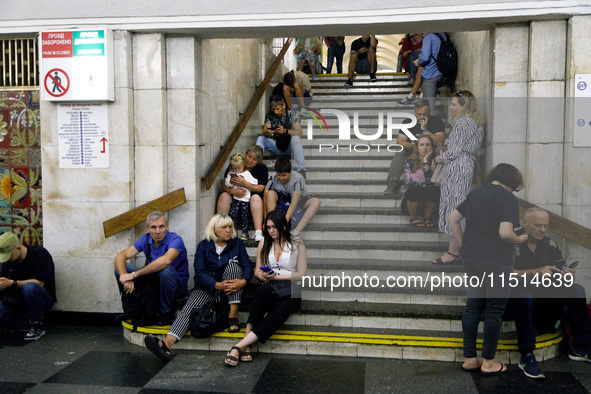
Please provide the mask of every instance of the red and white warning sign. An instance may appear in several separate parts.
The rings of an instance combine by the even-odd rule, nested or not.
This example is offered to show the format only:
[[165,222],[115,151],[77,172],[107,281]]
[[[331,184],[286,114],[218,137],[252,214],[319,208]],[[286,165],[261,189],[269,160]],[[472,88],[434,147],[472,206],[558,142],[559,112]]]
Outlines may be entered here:
[[46,75],[44,81],[44,87],[46,92],[50,95],[54,97],[61,97],[65,95],[68,91],[70,87],[70,80],[68,74],[64,70],[57,68],[52,68]]

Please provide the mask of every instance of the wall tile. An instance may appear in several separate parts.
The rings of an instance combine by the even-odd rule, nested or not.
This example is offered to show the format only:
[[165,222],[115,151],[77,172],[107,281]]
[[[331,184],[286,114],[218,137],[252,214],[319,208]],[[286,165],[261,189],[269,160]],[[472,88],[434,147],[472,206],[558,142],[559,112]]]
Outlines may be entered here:
[[501,26],[496,27],[494,31],[493,38],[494,53],[493,54],[494,67],[493,82],[522,82],[527,81],[528,73],[529,53],[528,49],[529,43],[529,29],[527,25]]
[[527,160],[527,168],[525,178],[525,182],[527,186],[526,195],[526,200],[535,204],[557,204],[562,202],[563,174],[563,149],[562,144],[534,144],[528,145]]
[[133,83],[132,38],[132,34],[128,31],[117,30],[113,32],[113,39],[114,75],[115,88],[132,88]]
[[193,89],[173,89],[167,91],[167,105],[168,111],[167,115],[168,145],[196,145],[197,141],[196,94],[197,92]]
[[167,89],[193,89],[197,87],[197,73],[198,63],[195,62],[196,50],[196,39],[193,37],[168,37],[166,40]]
[[530,63],[530,80],[536,81],[555,80],[565,80],[566,56],[566,40],[567,22],[564,20],[553,20],[551,21],[532,21],[530,28],[531,45],[529,49]]
[[165,45],[164,36],[160,34],[134,34],[132,38],[133,46],[133,85],[135,89],[165,89],[166,81]]
[[166,91],[162,90],[134,90],[134,132],[136,145],[156,145],[160,146],[167,143],[166,114]]
[[168,193],[167,180],[167,151],[166,147],[158,146],[135,146],[135,197],[136,201],[150,201]]

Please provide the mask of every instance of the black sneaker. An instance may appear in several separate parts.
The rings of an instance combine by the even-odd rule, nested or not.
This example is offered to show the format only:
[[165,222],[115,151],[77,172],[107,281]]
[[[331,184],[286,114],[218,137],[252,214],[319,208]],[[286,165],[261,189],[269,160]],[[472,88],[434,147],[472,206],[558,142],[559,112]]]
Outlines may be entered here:
[[535,379],[545,378],[544,374],[537,361],[533,353],[528,353],[528,354],[521,356],[520,362],[519,362],[518,366],[524,373],[527,377]]
[[581,349],[575,350],[575,349],[571,347],[571,348],[568,355],[569,359],[576,361],[591,362],[591,352],[585,349]]
[[351,79],[348,79],[346,83],[343,85],[348,88],[353,87],[353,83]]
[[45,335],[45,331],[41,325],[35,325],[30,328],[30,329],[25,336],[24,340],[29,341],[35,341],[39,339],[44,335]]
[[376,73],[370,73],[370,82],[377,82],[377,80]]

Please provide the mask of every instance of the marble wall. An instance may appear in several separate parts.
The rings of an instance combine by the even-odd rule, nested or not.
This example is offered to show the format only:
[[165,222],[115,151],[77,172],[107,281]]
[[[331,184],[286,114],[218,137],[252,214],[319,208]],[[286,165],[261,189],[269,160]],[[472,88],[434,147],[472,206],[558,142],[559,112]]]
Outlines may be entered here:
[[[591,30],[591,16],[577,16],[567,20],[534,21],[528,24],[499,25],[493,29],[491,38],[493,49],[492,76],[492,93],[491,146],[488,163],[508,162],[523,170],[525,186],[518,196],[588,228],[591,224],[589,220],[591,208],[591,168],[586,159],[591,152],[590,148],[574,148],[572,120],[568,98],[574,95],[573,81],[576,73],[591,73],[591,51],[581,38],[587,36]],[[591,292],[591,251],[572,242],[557,239],[567,260],[581,260],[577,273],[577,282],[586,286],[588,297]]]
[[[119,295],[113,274],[113,257],[146,231],[141,225],[105,239],[101,222],[181,187],[185,188],[187,203],[169,212],[170,230],[182,236],[187,247],[191,269],[197,242],[202,238],[205,225],[213,213],[221,181],[210,190],[206,190],[201,180],[245,109],[273,58],[269,40],[201,40],[194,37],[168,36],[161,34],[135,34],[125,31],[114,31],[115,84],[115,101],[108,104],[110,155],[109,169],[59,169],[57,126],[57,105],[46,101],[41,104],[42,144],[42,162],[44,178],[44,246],[52,253],[56,266],[56,281],[59,301],[55,309],[69,311],[100,312],[117,312],[121,310]],[[234,151],[243,151],[254,142],[263,120],[263,106],[259,105]]]

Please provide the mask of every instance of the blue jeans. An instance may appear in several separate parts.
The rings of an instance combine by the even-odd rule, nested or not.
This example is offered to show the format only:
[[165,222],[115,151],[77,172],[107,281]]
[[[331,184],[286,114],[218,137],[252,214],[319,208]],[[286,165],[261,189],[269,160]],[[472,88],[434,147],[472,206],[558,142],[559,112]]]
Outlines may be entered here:
[[[24,303],[24,305],[29,315],[29,321],[31,325],[36,324],[41,324],[43,320],[43,316],[45,312],[52,308],[55,302],[48,292],[41,286],[35,283],[25,283],[20,289],[20,290]],[[5,305],[4,302],[0,302],[0,328],[15,320],[22,311],[20,308]]]
[[[569,288],[549,288],[544,290],[544,293],[559,292],[561,297],[568,298],[535,298],[535,292],[531,289],[514,288],[511,292],[511,298],[508,303],[508,310],[514,319],[518,340],[519,350],[522,355],[532,352],[535,348],[536,336],[534,325],[538,322],[543,325],[542,330],[547,331],[553,327],[557,320],[562,317],[562,311],[566,305],[568,317],[571,324],[571,332],[573,339],[573,348],[577,349],[591,345],[591,319],[588,313],[585,290],[582,286],[575,284]],[[547,296],[552,294],[543,294]]]
[[[510,290],[509,286],[501,287],[501,282],[498,275],[503,271],[495,271],[492,285],[489,278],[485,278],[485,282],[481,286],[475,287],[468,286],[466,306],[462,319],[463,341],[463,357],[468,358],[477,357],[476,343],[478,331],[478,326],[482,315],[484,312],[484,325],[483,334],[482,357],[489,360],[494,359],[502,324],[505,307]],[[482,273],[472,273],[468,272],[468,276],[475,276],[482,277]],[[505,277],[505,283],[507,283],[507,277]]]
[[[174,310],[175,301],[185,296],[187,292],[187,284],[183,282],[177,272],[172,266],[168,266],[168,267],[155,273],[159,276],[160,298],[160,303],[159,310],[160,314],[164,314]],[[139,268],[127,261],[126,267],[128,274],[141,268]],[[115,270],[115,276],[121,293],[123,290],[123,286],[119,280],[119,274]]]
[[406,63],[410,78],[416,78],[418,68],[419,67],[414,64],[414,60],[417,60],[420,56],[420,50],[416,50],[412,52],[411,53],[407,59],[407,63]]
[[428,80],[424,78],[422,80],[423,98],[425,98],[430,102],[431,114],[435,109],[435,98],[438,88],[443,85],[445,79],[443,75],[439,75]]
[[328,49],[327,54],[327,65],[326,74],[330,74],[332,70],[333,62],[336,57],[336,65],[338,74],[342,73],[342,62],[345,51],[345,45],[338,47],[332,47]]
[[276,145],[276,141],[270,138],[265,137],[261,135],[256,139],[256,145],[260,146],[263,150],[263,151],[267,150],[278,156],[288,156],[287,152],[291,152],[291,154],[295,160],[296,167],[296,171],[302,170],[306,169],[304,157],[304,153],[302,144],[301,137],[297,136],[292,136],[290,143],[286,151],[282,151],[278,149]]

